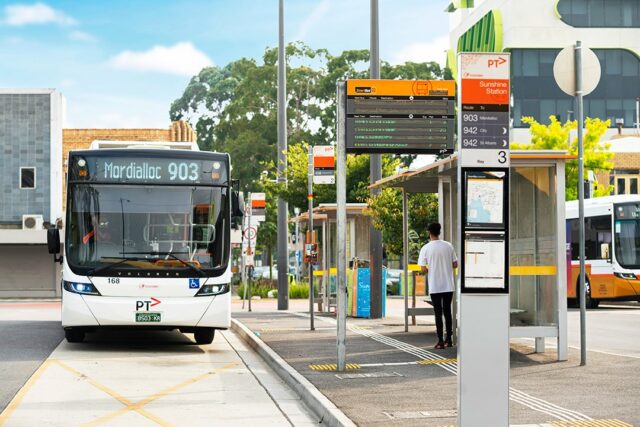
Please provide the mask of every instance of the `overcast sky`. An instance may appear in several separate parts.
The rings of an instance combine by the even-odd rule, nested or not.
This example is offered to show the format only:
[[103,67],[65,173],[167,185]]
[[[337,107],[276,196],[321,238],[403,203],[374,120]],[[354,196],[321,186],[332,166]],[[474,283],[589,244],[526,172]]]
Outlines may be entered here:
[[[260,58],[266,47],[277,45],[277,0],[57,0],[38,2],[17,2],[0,0],[0,86],[4,88],[57,88],[64,94],[67,102],[66,127],[167,127],[169,123],[168,109],[171,102],[180,95],[191,77],[203,67],[214,64],[222,66],[241,57]],[[449,2],[440,0],[380,0],[380,26],[381,58],[391,62],[434,60],[444,65],[448,42],[448,16],[443,11]],[[369,47],[369,0],[285,0],[285,41],[301,40],[315,48],[328,48],[334,55],[345,49],[365,49]]]

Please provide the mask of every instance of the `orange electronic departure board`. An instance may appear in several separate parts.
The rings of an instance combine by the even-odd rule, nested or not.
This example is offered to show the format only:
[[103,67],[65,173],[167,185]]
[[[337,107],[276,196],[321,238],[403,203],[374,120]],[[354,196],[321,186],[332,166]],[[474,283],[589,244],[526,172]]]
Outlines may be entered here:
[[356,79],[347,81],[346,130],[346,151],[353,153],[433,154],[453,152],[454,147],[455,113],[455,81],[407,80],[366,80]]

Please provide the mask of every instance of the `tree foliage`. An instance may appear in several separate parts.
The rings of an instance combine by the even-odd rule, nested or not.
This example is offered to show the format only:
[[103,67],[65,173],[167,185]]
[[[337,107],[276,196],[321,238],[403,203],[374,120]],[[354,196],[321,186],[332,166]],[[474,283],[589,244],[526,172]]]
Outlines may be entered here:
[[[568,121],[564,123],[559,122],[555,116],[549,116],[550,121],[548,125],[537,122],[533,117],[523,117],[522,122],[530,125],[531,144],[512,144],[512,149],[547,150],[566,150],[570,155],[578,156],[578,141],[577,136],[569,142],[571,131],[577,129],[577,121]],[[613,153],[609,152],[610,144],[601,144],[601,139],[610,125],[610,120],[604,121],[597,118],[585,118],[584,147],[584,180],[588,177],[588,171],[598,172],[611,170],[613,166],[612,159]],[[570,160],[566,165],[565,171],[566,193],[566,200],[575,200],[578,196],[578,160]],[[611,185],[598,183],[595,190],[595,198],[611,194]]]
[[[289,208],[307,209],[307,145],[328,145],[335,141],[335,115],[336,81],[350,78],[368,78],[369,50],[348,50],[334,56],[325,49],[313,49],[303,43],[295,42],[286,46],[287,78],[286,84],[288,153],[286,153],[288,186],[275,183],[277,160],[277,48],[267,48],[260,62],[253,59],[242,58],[223,66],[207,67],[191,79],[181,96],[173,102],[170,108],[171,120],[186,119],[197,132],[200,149],[230,153],[233,179],[239,179],[243,191],[263,191],[267,193],[267,221],[261,225],[258,234],[258,245],[268,252],[275,250],[275,199],[281,194],[289,203]],[[435,62],[423,63],[408,62],[396,65],[381,61],[381,75],[382,79],[437,79],[451,76]],[[347,198],[349,202],[366,202],[369,196],[369,156],[350,156],[347,160]],[[315,204],[335,202],[335,186],[314,186]],[[383,176],[393,173],[400,163],[409,164],[413,157],[405,156],[398,158],[383,155]]]
[[[267,48],[260,63],[253,59],[242,58],[232,62],[223,67],[215,66],[205,68],[190,80],[182,95],[171,104],[170,115],[172,120],[184,119],[188,121],[197,132],[200,149],[227,152],[231,155],[234,178],[240,179],[244,191],[257,189],[261,172],[277,161],[277,48]],[[368,72],[369,50],[350,50],[333,57],[326,49],[313,49],[297,41],[286,46],[287,76],[287,134],[289,148],[304,141],[311,145],[326,145],[335,141],[335,105],[336,81],[349,78],[367,78]],[[383,61],[381,65],[381,78],[432,79],[445,77],[445,71],[436,63],[408,63],[393,65]]]
[[[389,254],[398,255],[403,254],[402,205],[402,194],[400,190],[390,188],[386,188],[380,194],[369,199],[369,215],[372,216],[374,227],[383,232],[383,242]],[[416,260],[420,247],[428,241],[427,225],[438,220],[438,202],[436,194],[422,193],[416,193],[407,195],[409,218],[409,260]]]

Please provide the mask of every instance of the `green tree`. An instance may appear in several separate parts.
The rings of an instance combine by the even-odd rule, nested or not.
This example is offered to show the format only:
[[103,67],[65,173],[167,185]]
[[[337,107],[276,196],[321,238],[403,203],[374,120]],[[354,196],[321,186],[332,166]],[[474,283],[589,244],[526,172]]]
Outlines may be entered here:
[[[570,155],[578,156],[578,137],[573,138],[569,144],[571,131],[577,129],[577,121],[568,121],[564,123],[559,122],[555,116],[549,116],[550,121],[548,125],[537,122],[533,117],[523,117],[522,122],[530,125],[531,144],[512,144],[512,149],[541,150],[566,150]],[[608,151],[610,146],[600,142],[602,137],[610,125],[610,120],[604,121],[597,118],[585,118],[585,131],[583,139],[584,149],[584,180],[588,177],[588,171],[598,172],[611,170],[613,166],[611,160],[614,154]],[[575,200],[578,196],[578,160],[570,160],[566,165],[565,171],[566,193],[566,200]],[[598,183],[595,192],[595,198],[611,194],[611,186]]]
[[[170,110],[171,120],[184,119],[191,123],[198,135],[198,142],[201,149],[226,152],[230,153],[233,167],[233,177],[240,180],[244,190],[253,190],[257,188],[260,175],[267,164],[277,162],[277,48],[267,48],[260,63],[253,59],[241,58],[223,67],[214,66],[205,68],[190,80],[182,95],[172,103]],[[368,77],[369,50],[350,50],[333,57],[326,49],[313,49],[297,41],[286,46],[287,74],[287,125],[288,143],[290,147],[304,141],[312,145],[323,145],[335,141],[335,103],[336,81],[340,79]],[[383,61],[381,65],[381,78],[424,79],[437,79],[448,74],[436,63],[407,63],[394,66]],[[412,160],[411,156],[403,158],[406,165]]]
[[[398,255],[403,254],[402,205],[402,191],[386,187],[380,194],[369,199],[369,209],[368,213],[372,218],[374,227],[383,232],[383,242],[389,254]],[[420,247],[428,241],[427,225],[438,220],[438,202],[436,194],[422,193],[411,193],[407,196],[409,216],[409,258],[416,261]]]

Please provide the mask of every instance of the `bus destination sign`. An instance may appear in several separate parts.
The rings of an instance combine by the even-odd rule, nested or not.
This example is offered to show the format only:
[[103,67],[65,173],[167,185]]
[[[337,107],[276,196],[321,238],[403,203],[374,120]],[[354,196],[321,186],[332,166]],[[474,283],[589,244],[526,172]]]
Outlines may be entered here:
[[98,156],[94,157],[88,156],[74,156],[70,159],[71,167],[71,180],[113,183],[147,183],[170,184],[208,184],[225,182],[227,178],[226,166],[224,161],[182,158],[142,157]]
[[357,80],[347,80],[346,133],[346,151],[352,153],[430,154],[453,152],[454,146],[455,114],[455,83],[451,81],[403,80]]

